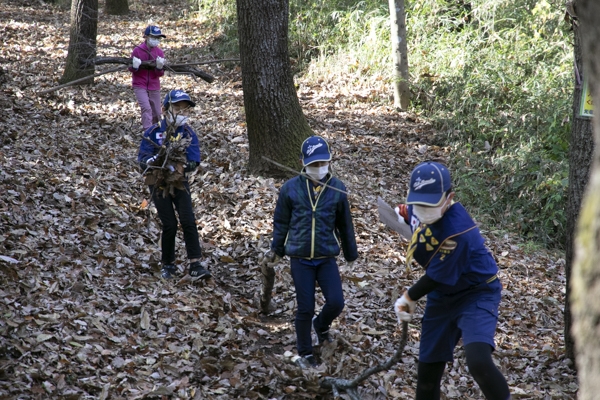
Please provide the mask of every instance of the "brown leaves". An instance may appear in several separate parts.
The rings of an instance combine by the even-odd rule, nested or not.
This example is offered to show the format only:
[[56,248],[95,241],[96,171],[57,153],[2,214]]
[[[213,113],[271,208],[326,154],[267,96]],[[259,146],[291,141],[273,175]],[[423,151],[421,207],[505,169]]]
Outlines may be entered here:
[[[319,379],[326,376],[349,379],[393,355],[400,336],[391,306],[403,289],[421,276],[422,271],[404,267],[405,241],[377,221],[377,196],[394,205],[405,195],[409,171],[419,160],[446,157],[445,149],[429,144],[437,133],[414,117],[375,102],[376,94],[389,88],[354,87],[341,81],[317,83],[301,80],[298,94],[312,128],[331,142],[334,153],[332,168],[349,189],[360,256],[353,269],[342,272],[347,307],[332,327],[333,343],[316,351],[324,366],[320,374],[301,372],[290,360],[295,351],[295,293],[286,261],[276,266],[271,315],[259,315],[260,278],[259,256],[267,249],[259,239],[270,235],[279,181],[249,175],[245,167],[248,155],[239,72],[212,65],[211,73],[220,79],[209,86],[188,77],[166,74],[162,81],[163,91],[184,87],[197,103],[191,122],[199,135],[203,160],[199,171],[192,177],[191,192],[206,262],[215,278],[195,285],[184,278],[172,283],[159,279],[160,227],[139,172],[136,157],[141,135],[138,110],[127,73],[104,75],[93,86],[66,88],[42,98],[36,91],[52,86],[61,70],[68,40],[69,12],[38,4],[24,9],[7,2],[2,11],[2,56],[9,74],[2,74],[0,153],[0,337],[0,395],[9,398],[68,398],[135,399],[150,398],[215,399],[330,398],[332,392],[319,388]],[[516,396],[531,398],[573,398],[577,389],[575,377],[563,355],[564,261],[559,254],[525,253],[520,239],[487,231],[490,246],[498,258],[505,291],[498,330],[495,357]],[[414,397],[420,325],[417,317],[410,326],[408,343],[400,363],[368,379],[359,389],[363,399]],[[131,20],[99,20],[99,53],[124,57],[139,40],[147,15],[165,15],[162,8],[147,3]],[[170,37],[163,45],[170,63],[189,49],[200,52],[199,44],[188,39],[208,36],[193,19],[182,21],[163,20]],[[448,366],[441,389],[447,398],[478,399],[483,397],[468,373],[460,346],[454,364]],[[182,273],[188,268],[181,232],[177,240],[177,262]],[[319,293],[316,310],[324,304]],[[340,268],[347,268],[341,256]]]

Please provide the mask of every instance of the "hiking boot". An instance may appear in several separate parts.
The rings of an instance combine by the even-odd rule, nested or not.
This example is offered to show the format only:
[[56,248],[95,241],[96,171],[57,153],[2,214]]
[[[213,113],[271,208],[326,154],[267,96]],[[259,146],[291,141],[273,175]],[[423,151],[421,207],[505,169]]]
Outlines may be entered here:
[[174,278],[177,273],[177,267],[171,264],[167,264],[162,266],[161,274],[162,278],[169,280],[170,279]]
[[194,280],[202,279],[206,279],[211,277],[211,273],[205,268],[203,267],[199,261],[190,264],[189,274],[192,278]]
[[329,334],[329,329],[325,331],[322,331],[315,325],[317,316],[313,316],[312,322],[313,328],[316,334],[317,340],[316,344],[317,346],[325,343],[330,343],[333,341],[332,340]]
[[306,355],[298,357],[295,362],[299,367],[303,369],[312,368],[316,368],[318,365],[316,361],[316,360],[312,354],[308,354],[310,355]]

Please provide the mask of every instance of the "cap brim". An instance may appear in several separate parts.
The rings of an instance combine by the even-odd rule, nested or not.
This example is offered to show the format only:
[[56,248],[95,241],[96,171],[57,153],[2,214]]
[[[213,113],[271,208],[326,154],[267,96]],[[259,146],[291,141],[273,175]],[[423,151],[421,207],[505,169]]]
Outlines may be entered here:
[[191,107],[195,107],[196,105],[196,103],[191,100],[183,99],[182,100],[172,101],[169,102],[172,103],[172,104],[184,101],[190,104]]
[[443,202],[444,198],[444,194],[436,194],[416,193],[409,191],[406,202],[408,204],[413,204],[429,206],[438,206]]
[[325,162],[331,161],[332,155],[331,157],[331,153],[328,157],[326,157],[323,155],[319,155],[311,157],[304,158],[302,161],[303,161],[303,166],[306,166],[312,163],[316,162],[327,161]]

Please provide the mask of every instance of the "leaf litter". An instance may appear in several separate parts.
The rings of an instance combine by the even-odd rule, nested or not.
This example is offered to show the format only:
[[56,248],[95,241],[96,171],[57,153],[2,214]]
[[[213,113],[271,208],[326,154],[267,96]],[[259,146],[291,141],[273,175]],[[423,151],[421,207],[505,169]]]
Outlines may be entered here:
[[[340,258],[347,307],[332,328],[334,342],[316,350],[324,368],[317,372],[301,371],[290,361],[295,350],[294,318],[295,298],[288,266],[278,265],[270,315],[259,314],[260,270],[257,261],[271,232],[272,213],[282,181],[250,175],[245,167],[249,150],[245,129],[240,69],[232,64],[210,64],[205,69],[218,79],[211,85],[184,75],[165,74],[162,89],[185,88],[197,102],[192,124],[199,134],[204,161],[193,179],[193,200],[205,257],[214,279],[196,285],[184,278],[169,283],[160,279],[159,223],[135,161],[141,134],[138,113],[127,72],[99,77],[93,86],[69,87],[41,97],[36,93],[58,84],[69,43],[69,11],[34,1],[5,1],[0,12],[0,29],[3,40],[0,56],[0,125],[0,296],[0,398],[127,399],[166,398],[191,399],[329,399],[333,394],[319,387],[319,379],[328,376],[349,379],[392,356],[401,336],[391,306],[403,289],[421,276],[422,271],[404,266],[406,242],[378,221],[376,203],[378,195],[393,205],[404,197],[409,172],[417,162],[427,159],[447,160],[449,149],[429,144],[440,142],[435,130],[410,113],[400,113],[375,98],[390,98],[391,88],[352,84],[342,75],[335,81],[298,81],[298,96],[312,129],[333,143],[335,173],[348,185],[360,257],[351,271]],[[507,378],[515,399],[575,399],[578,385],[571,361],[564,358],[563,318],[566,280],[562,255],[546,251],[523,252],[524,244],[517,236],[484,229],[490,247],[496,255],[505,288],[496,340],[495,361]],[[135,2],[128,17],[99,16],[98,56],[128,56],[148,20],[170,14],[168,4]],[[401,361],[390,370],[372,376],[359,388],[363,399],[412,398],[414,394],[420,323],[416,317],[409,327],[409,339]],[[162,19],[157,23],[170,35],[163,45],[168,62],[214,59],[209,46],[214,38],[193,20]],[[455,360],[446,370],[441,387],[445,398],[480,399],[484,398],[470,376],[459,345]],[[178,264],[184,273],[185,251],[178,237]]]

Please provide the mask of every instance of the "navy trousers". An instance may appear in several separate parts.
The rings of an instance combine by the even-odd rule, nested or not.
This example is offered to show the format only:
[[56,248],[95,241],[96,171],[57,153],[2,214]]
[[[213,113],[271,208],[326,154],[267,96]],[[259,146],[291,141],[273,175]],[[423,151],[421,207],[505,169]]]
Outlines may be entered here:
[[315,306],[315,297],[316,283],[318,283],[325,298],[325,304],[314,322],[316,328],[323,332],[328,330],[332,322],[343,311],[344,303],[341,280],[335,257],[321,259],[314,259],[310,260],[297,258],[291,258],[291,272],[293,279],[296,293],[297,307],[295,322],[297,341],[297,349],[300,356],[312,354],[313,350],[311,335],[312,323]]
[[201,249],[199,241],[199,236],[195,219],[189,187],[187,181],[185,184],[185,190],[179,190],[175,189],[174,195],[167,194],[164,198],[161,190],[150,185],[150,189],[157,211],[158,215],[162,223],[162,235],[161,240],[162,254],[161,261],[165,264],[173,264],[175,261],[175,243],[178,226],[178,222],[175,212],[176,210],[183,232],[188,261],[190,259],[201,258]]

